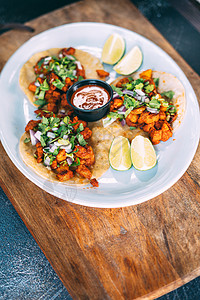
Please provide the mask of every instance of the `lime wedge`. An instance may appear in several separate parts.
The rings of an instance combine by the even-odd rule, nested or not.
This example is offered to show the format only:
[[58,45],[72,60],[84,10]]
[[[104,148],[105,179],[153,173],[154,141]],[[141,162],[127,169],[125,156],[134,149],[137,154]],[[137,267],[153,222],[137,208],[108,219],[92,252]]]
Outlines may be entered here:
[[122,56],[124,54],[125,48],[125,42],[124,40],[119,34],[115,33],[109,36],[109,37],[106,41],[103,47],[102,54],[101,58],[104,63],[110,64],[112,65],[119,61],[119,60]]
[[156,158],[156,154],[153,146],[150,140],[140,135],[138,135],[132,140],[131,145],[131,159],[134,167],[139,170],[143,171],[148,170],[152,168],[156,165],[157,160]]
[[135,46],[121,59],[113,69],[119,74],[124,75],[128,75],[134,72],[141,66],[143,58],[142,52],[138,46]]
[[109,155],[109,161],[112,168],[119,171],[124,171],[130,169],[131,165],[132,165],[131,161],[130,148],[130,144],[128,139],[122,136],[115,137],[111,145]]

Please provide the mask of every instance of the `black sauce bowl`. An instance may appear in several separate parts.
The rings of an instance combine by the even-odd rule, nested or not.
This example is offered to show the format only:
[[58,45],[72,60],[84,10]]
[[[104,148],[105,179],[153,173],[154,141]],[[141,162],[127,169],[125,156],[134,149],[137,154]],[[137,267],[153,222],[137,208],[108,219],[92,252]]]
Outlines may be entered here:
[[[105,116],[109,111],[110,105],[113,95],[113,91],[110,85],[103,81],[95,79],[87,79],[75,83],[69,88],[66,95],[68,103],[73,109],[75,113],[78,117],[79,118],[86,121],[91,122],[99,120]],[[71,98],[74,92],[79,88],[88,85],[96,85],[102,87],[107,90],[110,96],[109,100],[107,103],[100,107],[95,109],[88,110],[79,108],[75,106],[71,103]]]

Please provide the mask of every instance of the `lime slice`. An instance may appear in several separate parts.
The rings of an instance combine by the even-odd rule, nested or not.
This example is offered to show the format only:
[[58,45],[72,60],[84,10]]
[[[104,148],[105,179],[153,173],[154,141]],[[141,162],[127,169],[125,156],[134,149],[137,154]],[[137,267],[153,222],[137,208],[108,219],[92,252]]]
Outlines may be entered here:
[[125,42],[124,40],[119,34],[115,33],[111,35],[110,35],[108,39],[106,41],[103,48],[101,58],[104,63],[110,64],[112,65],[119,61],[119,60],[122,56],[124,54],[125,48]]
[[131,145],[131,159],[134,167],[139,170],[143,171],[148,170],[152,168],[156,165],[157,160],[156,158],[156,154],[153,146],[150,140],[140,135],[138,135],[132,140]]
[[143,58],[142,52],[138,46],[135,46],[123,57],[113,69],[119,74],[124,75],[128,75],[134,72],[141,66]]
[[112,168],[119,171],[123,171],[128,170],[131,166],[132,165],[131,161],[130,148],[130,144],[128,139],[122,136],[115,137],[111,145],[109,155],[109,161]]

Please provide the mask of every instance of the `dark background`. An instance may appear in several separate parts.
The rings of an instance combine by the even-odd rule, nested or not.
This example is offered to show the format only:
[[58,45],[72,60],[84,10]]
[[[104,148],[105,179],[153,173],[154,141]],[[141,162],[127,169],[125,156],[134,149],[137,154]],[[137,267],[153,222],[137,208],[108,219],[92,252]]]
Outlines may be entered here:
[[[27,229],[1,188],[0,189],[0,292],[0,300],[9,299],[71,299],[67,291],[54,271],[37,244]],[[173,46],[195,71],[200,75],[200,6],[196,1],[182,0],[156,0],[131,0],[141,12],[161,33]],[[16,1],[14,0],[5,1],[0,0],[0,35],[7,30],[1,28],[1,25],[16,22],[23,23],[58,8],[77,1],[51,0],[31,0],[27,1],[21,0]],[[159,300],[193,300],[200,299],[200,278],[197,278],[180,288],[170,293],[159,298]]]

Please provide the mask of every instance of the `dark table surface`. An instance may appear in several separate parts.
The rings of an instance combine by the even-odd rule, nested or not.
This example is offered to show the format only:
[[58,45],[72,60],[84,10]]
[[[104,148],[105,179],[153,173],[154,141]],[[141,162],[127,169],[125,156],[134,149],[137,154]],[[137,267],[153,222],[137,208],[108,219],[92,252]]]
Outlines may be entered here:
[[[0,291],[0,299],[72,299],[37,244],[20,218],[2,189],[0,187]],[[198,3],[194,1],[185,0],[179,1],[154,0],[150,1],[146,0],[132,0],[142,13],[163,35],[173,46],[197,73],[200,74],[200,65],[199,61],[200,45],[200,11]],[[46,1],[32,0],[27,1],[19,0],[17,2],[13,0],[5,1],[0,0],[0,25],[10,22],[18,22],[23,23],[65,5],[77,1],[58,0],[60,1],[50,0]],[[182,287],[159,298],[161,300],[174,299],[178,299],[182,300],[186,299],[190,300],[200,299],[200,276]],[[0,34],[6,31],[0,30]],[[182,5],[179,5],[181,1]]]

